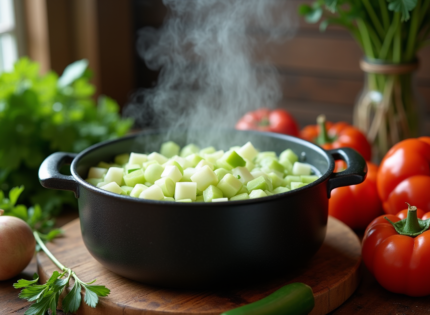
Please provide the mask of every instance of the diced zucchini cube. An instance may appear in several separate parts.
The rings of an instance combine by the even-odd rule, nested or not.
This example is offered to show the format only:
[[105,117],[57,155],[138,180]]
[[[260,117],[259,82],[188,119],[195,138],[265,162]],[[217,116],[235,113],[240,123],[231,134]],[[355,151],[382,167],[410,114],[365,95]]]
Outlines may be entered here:
[[94,186],[96,186],[100,183],[103,182],[103,179],[97,178],[89,178],[85,180],[85,181]]
[[193,144],[189,144],[182,148],[182,150],[180,152],[180,156],[184,158],[194,153],[194,154],[198,154],[200,150],[200,149],[197,145]]
[[223,202],[228,201],[228,198],[215,198],[217,199],[212,199],[212,202]]
[[184,168],[184,172],[183,176],[180,181],[183,182],[191,182],[191,176],[195,174],[197,170],[194,168],[186,168],[185,170]]
[[295,162],[293,166],[293,170],[292,171],[293,175],[310,175],[312,170],[310,165],[305,163]]
[[197,192],[197,184],[194,182],[177,182],[175,188],[175,200],[187,199],[196,200]]
[[147,155],[146,154],[136,153],[132,152],[130,155],[129,162],[127,163],[132,164],[144,165],[142,164],[148,161]]
[[262,151],[264,152],[259,152],[255,158],[255,162],[257,163],[261,163],[262,160],[269,157],[273,159],[277,159],[277,157],[276,152],[272,151]]
[[259,168],[255,168],[251,171],[251,175],[252,174],[254,178],[259,178],[257,177],[263,176],[268,179],[269,179],[269,178],[268,174],[261,169]]
[[133,187],[137,184],[144,184],[146,181],[143,170],[141,169],[139,169],[137,170],[125,175],[124,176],[123,178],[126,185],[129,186]]
[[218,180],[218,182],[222,180],[221,179],[227,174],[230,174],[231,172],[223,168],[219,168],[214,171],[214,172],[217,176]]
[[280,172],[282,174],[284,174],[285,169],[283,165],[282,165],[276,160],[272,160],[266,165],[265,166],[271,170],[274,170]]
[[132,191],[133,187],[127,186],[122,186],[120,187],[122,191],[123,196],[124,195],[130,195],[131,191]]
[[245,167],[251,172],[255,167],[255,165],[251,160],[245,159],[246,163]]
[[221,180],[218,184],[217,187],[222,191],[224,196],[230,198],[237,194],[237,193],[240,189],[242,187],[242,183],[234,176],[231,174],[226,174]]
[[158,185],[154,185],[144,190],[140,193],[139,198],[145,199],[156,200],[162,200],[164,199],[164,195],[162,190]]
[[299,188],[307,185],[307,183],[297,182],[291,182],[290,186],[291,188],[291,190]]
[[163,201],[175,201],[175,199],[171,197],[165,197],[164,196]]
[[273,191],[273,193],[277,194],[287,192],[291,190],[289,188],[280,186],[280,187],[275,188]]
[[157,164],[150,164],[146,169],[144,173],[144,175],[147,181],[148,182],[152,184],[157,180],[161,178],[161,174],[163,173],[164,169],[161,165]]
[[124,173],[124,169],[119,167],[110,167],[107,172],[105,176],[104,181],[108,183],[112,182],[116,182],[118,186],[121,185],[123,178]]
[[204,202],[204,196],[202,195],[198,195],[197,197],[196,195],[196,200],[194,201],[199,202]]
[[173,165],[177,167],[181,173],[182,176],[184,172],[184,168],[176,161],[171,159],[163,165],[165,168],[170,165]]
[[176,200],[176,202],[181,202],[190,203],[193,201],[190,199],[179,199],[181,200]]
[[268,196],[274,195],[275,194],[270,191],[266,190],[264,191],[267,195]]
[[180,146],[174,142],[173,141],[169,141],[162,144],[160,150],[161,155],[166,156],[164,157],[170,158],[174,156],[179,154],[180,148]]
[[223,196],[223,194],[221,190],[215,186],[213,185],[211,185],[203,191],[203,197],[205,202],[209,202],[217,198],[222,198]]
[[121,188],[114,180],[113,182],[107,183],[107,184],[100,187],[101,189],[112,192],[117,194],[121,194],[122,192]]
[[97,183],[96,187],[100,188],[105,185],[109,183],[102,181],[98,183]]
[[215,165],[218,160],[221,159],[224,154],[224,151],[222,150],[220,150],[212,153],[202,154],[202,156],[209,162]]
[[259,198],[267,196],[266,192],[260,189],[256,189],[258,190],[253,190],[249,195],[249,197],[250,199]]
[[279,162],[284,168],[284,174],[292,174],[293,164],[287,159],[283,159],[285,160],[279,160]]
[[315,181],[319,178],[319,176],[313,175],[301,175],[300,177],[302,182],[305,183],[311,183]]
[[181,165],[184,170],[187,168],[192,167],[192,163],[185,158],[179,156],[175,156],[170,159],[174,161],[175,161]]
[[243,193],[239,194],[230,198],[230,201],[245,200],[249,199],[249,194],[247,193]]
[[282,178],[283,178],[284,174],[283,173],[276,170],[270,169],[266,167],[262,167],[261,170],[264,173],[268,176],[268,174],[273,173],[274,173],[278,176]]
[[273,186],[271,180],[263,176],[260,176],[247,183],[247,187],[248,191],[261,190],[269,190],[269,191],[273,190]]
[[158,162],[159,164],[163,164],[167,162],[169,160],[166,157],[156,152],[154,152],[148,155],[148,161],[154,160]]
[[234,168],[237,167],[243,167],[246,165],[246,161],[235,151],[231,151],[225,158],[225,160],[230,166]]
[[125,173],[127,174],[139,169],[142,169],[142,165],[136,164],[126,164],[125,167]]
[[246,185],[242,185],[242,186],[239,191],[238,191],[236,195],[242,194],[245,193],[249,194],[249,192]]
[[214,165],[206,160],[202,159],[204,160],[202,160],[196,165],[196,169],[202,168],[206,166],[207,166],[212,170],[214,170]]
[[108,170],[106,168],[96,167],[90,167],[88,174],[88,179],[92,178],[97,179],[103,179],[106,174]]
[[148,189],[148,186],[146,186],[142,184],[136,184],[133,188],[131,192],[130,191],[130,196],[138,198],[142,191]]
[[216,150],[213,146],[209,146],[211,147],[208,147],[201,149],[199,153],[202,155],[206,154],[210,154],[216,152]]
[[287,160],[292,164],[293,164],[298,161],[298,157],[291,149],[287,149],[280,153],[279,159],[280,161]]
[[232,174],[238,178],[243,184],[247,184],[250,181],[254,179],[254,177],[249,171],[246,167],[237,167],[232,170]]
[[155,185],[159,186],[162,190],[164,196],[168,197],[172,197],[174,196],[175,188],[175,183],[171,178],[167,177],[163,177],[160,179],[155,181],[154,185]]
[[224,157],[223,157],[219,159],[218,159],[215,164],[217,168],[223,168],[229,171],[231,171],[233,168],[230,164],[225,161]]
[[164,177],[170,178],[173,182],[177,182],[180,181],[183,175],[182,174],[178,167],[175,165],[167,165],[161,175],[162,178],[166,178]]
[[301,178],[300,176],[288,175],[284,178],[285,182],[285,186],[287,187],[291,187],[291,182],[301,182]]
[[203,159],[200,155],[196,154],[194,154],[194,153],[190,155],[185,158],[187,160],[190,162],[191,167],[196,167],[200,161],[204,160]]
[[249,160],[251,161],[257,156],[258,152],[254,147],[251,142],[247,142],[247,143],[237,150],[237,153],[244,158]]
[[114,162],[119,165],[124,165],[128,163],[130,156],[130,154],[126,153],[118,155],[117,154],[114,158]]
[[97,165],[97,167],[101,168],[105,168],[108,169],[113,166],[114,166],[113,164],[104,162],[102,161],[103,162],[99,162]]
[[216,185],[218,182],[218,178],[216,174],[212,171],[208,165],[206,165],[198,169],[196,167],[196,172],[190,177],[191,181],[197,183],[197,189],[203,191],[208,187],[211,185]]
[[286,183],[283,178],[274,172],[272,172],[268,174],[271,180],[273,188],[276,188],[280,186],[285,186],[286,184]]

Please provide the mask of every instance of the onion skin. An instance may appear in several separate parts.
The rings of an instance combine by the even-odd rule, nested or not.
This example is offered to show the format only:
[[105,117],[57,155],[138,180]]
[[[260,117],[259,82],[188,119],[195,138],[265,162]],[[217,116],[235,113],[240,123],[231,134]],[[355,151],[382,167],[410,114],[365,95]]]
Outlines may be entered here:
[[24,270],[30,262],[35,252],[35,248],[36,242],[31,228],[22,220],[18,218],[9,216],[2,216],[3,210],[0,210],[0,281],[10,279],[14,277]]

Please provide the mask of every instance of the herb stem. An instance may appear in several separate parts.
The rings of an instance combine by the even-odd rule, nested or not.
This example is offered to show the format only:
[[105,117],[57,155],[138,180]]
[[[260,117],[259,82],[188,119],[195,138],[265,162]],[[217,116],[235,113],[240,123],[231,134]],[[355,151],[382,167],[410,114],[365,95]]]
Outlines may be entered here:
[[394,35],[398,27],[398,25],[400,14],[399,12],[396,12],[392,23],[388,30],[381,49],[380,52],[379,58],[383,60],[387,59],[388,57],[389,48],[390,48]]
[[36,240],[36,241],[40,247],[51,260],[62,272],[70,270],[60,263],[47,248],[44,243],[41,239],[38,232],[37,231],[33,231],[33,234]]
[[419,18],[420,20],[419,12],[421,5],[421,0],[418,0],[412,14],[411,21],[407,43],[405,57],[405,61],[411,61],[413,58],[415,54],[416,42],[416,38],[419,25]]
[[381,38],[384,38],[384,29],[372,6],[369,1],[370,0],[362,0],[363,3],[366,8],[367,11],[373,24],[375,27],[377,32]]
[[396,16],[399,20],[397,21],[398,25],[398,27],[397,27],[394,39],[393,56],[393,63],[400,63],[401,61],[401,34],[402,24],[400,23],[400,15]]
[[366,25],[362,19],[357,19],[357,25],[360,32],[363,43],[363,48],[365,52],[366,55],[370,58],[374,59],[375,57],[373,50],[372,45],[370,38],[369,33],[367,29]]
[[379,6],[381,10],[383,23],[384,25],[384,29],[386,30],[390,27],[390,23],[389,14],[387,9],[386,2],[385,0],[379,0]]

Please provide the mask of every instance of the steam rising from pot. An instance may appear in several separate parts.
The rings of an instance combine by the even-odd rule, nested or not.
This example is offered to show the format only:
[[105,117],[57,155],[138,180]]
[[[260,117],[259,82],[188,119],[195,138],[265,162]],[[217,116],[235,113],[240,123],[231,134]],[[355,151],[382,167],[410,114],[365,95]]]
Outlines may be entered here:
[[247,111],[264,106],[274,108],[282,97],[275,68],[260,59],[258,65],[252,61],[256,45],[263,45],[269,40],[284,40],[290,38],[294,32],[295,21],[290,17],[284,1],[274,0],[163,0],[169,12],[161,29],[145,28],[140,31],[137,51],[151,70],[160,70],[157,86],[139,91],[135,95],[135,100],[125,108],[125,115],[134,117],[138,123],[147,119],[146,114],[154,115],[152,127],[173,130],[193,127],[200,128],[233,128],[237,120]]

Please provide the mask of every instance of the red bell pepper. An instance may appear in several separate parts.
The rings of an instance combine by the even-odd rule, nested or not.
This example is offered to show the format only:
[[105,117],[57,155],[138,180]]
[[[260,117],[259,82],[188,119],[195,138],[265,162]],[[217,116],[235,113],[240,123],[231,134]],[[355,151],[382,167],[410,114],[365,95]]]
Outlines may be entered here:
[[413,200],[416,206],[427,212],[430,212],[430,195],[429,191],[430,183],[430,137],[422,137],[407,139],[402,141],[393,146],[387,153],[381,161],[377,177],[377,184],[378,192],[383,204],[383,208],[386,213],[395,214],[404,208],[404,204],[405,200]]
[[[399,216],[388,214],[377,218],[369,224],[364,235],[362,245],[362,255],[364,263],[377,280],[383,287],[391,292],[405,294],[409,296],[425,296],[430,294],[430,219],[422,220],[418,218],[417,208],[408,205],[408,210],[407,218],[402,220]],[[430,216],[429,212],[426,217]]]
[[255,130],[272,132],[286,134],[298,137],[299,133],[299,129],[297,123],[291,114],[284,110],[280,109],[271,110],[267,108],[262,108],[257,110],[246,113],[236,124],[236,129],[241,130]]

